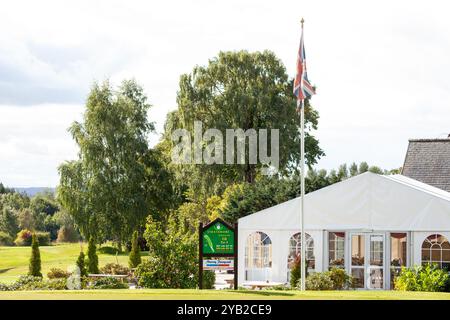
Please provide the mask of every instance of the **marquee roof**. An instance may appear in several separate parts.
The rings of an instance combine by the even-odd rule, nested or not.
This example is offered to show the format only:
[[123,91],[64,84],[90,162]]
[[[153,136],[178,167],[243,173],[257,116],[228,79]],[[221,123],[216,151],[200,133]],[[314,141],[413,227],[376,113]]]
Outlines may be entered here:
[[[373,230],[384,231],[443,231],[450,230],[450,193],[402,175],[385,176],[367,172],[305,195],[305,230]],[[239,219],[239,228],[243,230],[263,231],[268,230],[300,230],[300,197],[291,200],[255,213]]]

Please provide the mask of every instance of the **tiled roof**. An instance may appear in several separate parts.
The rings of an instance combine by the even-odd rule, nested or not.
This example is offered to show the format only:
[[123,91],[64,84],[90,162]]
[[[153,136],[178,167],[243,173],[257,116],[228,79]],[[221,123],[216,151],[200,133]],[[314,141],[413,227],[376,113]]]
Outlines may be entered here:
[[446,191],[450,192],[450,139],[409,139],[409,144],[403,167],[402,174],[406,176]]

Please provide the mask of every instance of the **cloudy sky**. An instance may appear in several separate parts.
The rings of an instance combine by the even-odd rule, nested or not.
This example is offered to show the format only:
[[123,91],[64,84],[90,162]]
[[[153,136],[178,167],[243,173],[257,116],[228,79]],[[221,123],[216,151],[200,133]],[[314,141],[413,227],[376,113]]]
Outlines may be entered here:
[[[450,130],[450,31],[449,6],[443,1],[347,1],[223,1],[209,0],[175,1],[31,1],[3,0],[0,15],[0,181],[9,186],[55,186],[58,182],[57,167],[62,161],[76,158],[76,147],[66,130],[70,123],[81,118],[86,96],[93,81],[109,78],[116,84],[122,79],[132,77],[142,84],[153,106],[148,118],[156,122],[160,134],[166,113],[176,107],[176,92],[180,74],[190,72],[195,65],[204,65],[221,50],[271,50],[284,62],[290,75],[294,76],[296,55],[300,30],[299,19],[305,17],[305,39],[308,61],[309,77],[319,90],[312,101],[321,116],[317,135],[326,154],[316,167],[330,169],[344,163],[365,161],[386,168],[394,168],[402,165],[409,138],[426,137],[446,137]],[[154,144],[159,136],[150,138]]]

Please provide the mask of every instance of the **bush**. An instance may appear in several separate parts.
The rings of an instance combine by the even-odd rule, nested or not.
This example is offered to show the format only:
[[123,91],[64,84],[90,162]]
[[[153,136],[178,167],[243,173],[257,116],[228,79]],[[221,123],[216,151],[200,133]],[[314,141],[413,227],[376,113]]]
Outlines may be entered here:
[[136,230],[133,234],[132,239],[132,246],[131,251],[129,257],[129,267],[132,268],[136,268],[141,262],[141,258],[140,249],[138,241],[138,233]]
[[39,244],[37,238],[35,234],[33,234],[32,237],[32,251],[29,266],[29,274],[30,276],[41,277],[42,279],[41,266],[41,259],[40,255]]
[[63,226],[58,230],[57,241],[57,242],[62,243],[71,243],[79,241],[79,236],[77,232],[74,228],[65,226]]
[[347,289],[351,287],[353,282],[352,277],[346,273],[345,269],[339,268],[332,268],[328,273],[329,276],[333,283],[333,290],[340,290]]
[[333,282],[329,274],[329,272],[315,272],[317,273],[313,273],[306,278],[306,289],[309,290],[332,290],[334,286]]
[[423,266],[416,266],[413,268],[405,268],[403,267],[398,277],[395,278],[394,283],[395,290],[406,291],[423,291],[436,292],[445,291],[449,281],[449,276],[447,272],[441,269],[436,265],[427,264]]
[[129,275],[131,272],[132,271],[128,268],[119,264],[115,263],[109,263],[100,269],[100,272],[104,274],[121,275]]
[[98,249],[97,251],[102,254],[115,255],[120,254],[120,253],[119,249],[111,246],[103,246],[99,248]]
[[86,277],[88,274],[86,267],[85,260],[85,256],[83,252],[81,251],[78,258],[76,262],[76,264],[79,269],[80,273],[80,277]]
[[211,270],[207,270],[203,272],[203,289],[214,289],[214,286],[216,278],[215,272]]
[[11,287],[6,284],[0,283],[0,291],[8,291],[12,290],[9,288]]
[[0,246],[12,246],[14,243],[10,235],[4,232],[0,231]]
[[[27,229],[22,229],[17,235],[17,239],[13,242],[18,246],[30,246],[32,241],[32,236],[33,232]],[[47,232],[34,232],[35,235],[38,241],[40,246],[46,246],[50,245],[50,234]]]
[[87,287],[90,289],[128,289],[128,285],[115,278],[101,278],[99,279],[94,281]]
[[99,272],[98,261],[98,257],[96,251],[96,245],[92,236],[89,240],[88,247],[88,264],[87,262],[88,268],[87,266],[88,273],[94,274],[98,274]]
[[67,289],[66,283],[66,279],[58,279],[44,280],[40,277],[28,276],[21,276],[19,279],[7,288],[9,290],[19,291],[20,290],[63,290]]
[[47,273],[47,277],[50,279],[67,279],[70,275],[70,273],[61,269],[57,268],[51,268],[49,272]]

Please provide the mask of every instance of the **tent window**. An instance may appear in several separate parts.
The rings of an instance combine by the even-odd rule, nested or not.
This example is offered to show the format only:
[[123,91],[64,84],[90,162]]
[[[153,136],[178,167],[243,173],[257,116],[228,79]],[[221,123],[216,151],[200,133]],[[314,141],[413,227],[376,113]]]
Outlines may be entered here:
[[329,267],[330,269],[334,267],[341,268],[345,268],[345,232],[328,232],[329,237]]
[[[296,233],[290,238],[289,245],[288,267],[289,271],[293,266],[296,258],[301,256],[301,233]],[[312,237],[307,233],[305,233],[306,247],[306,256],[308,268],[309,271],[313,271],[315,268],[314,246],[314,242]]]
[[248,236],[246,243],[245,252],[245,267],[249,269],[268,268],[272,267],[272,242],[269,236],[262,232],[254,232]]
[[439,234],[434,234],[427,237],[424,241],[422,245],[422,264],[428,264],[426,263],[437,264],[441,268],[449,268],[450,264],[450,244],[446,237]]

